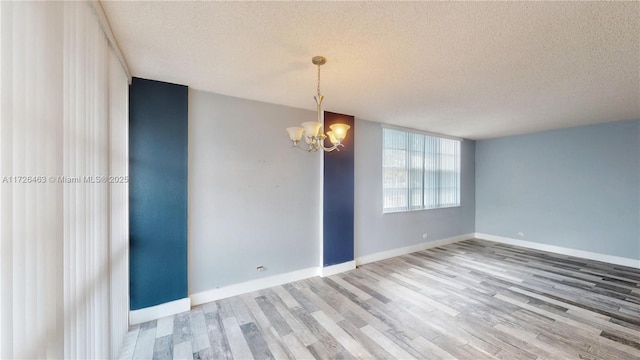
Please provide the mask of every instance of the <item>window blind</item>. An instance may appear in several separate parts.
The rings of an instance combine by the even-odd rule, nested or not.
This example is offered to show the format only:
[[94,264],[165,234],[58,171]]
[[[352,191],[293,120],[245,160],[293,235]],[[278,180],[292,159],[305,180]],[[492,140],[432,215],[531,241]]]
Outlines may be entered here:
[[460,206],[460,140],[427,135],[421,133],[406,131],[390,128],[383,128],[383,212],[391,212]]
[[128,305],[128,242],[127,187],[125,183],[113,183],[108,176],[126,176],[128,157],[127,149],[128,97],[127,77],[114,54],[88,2],[0,2],[0,181],[0,341],[0,358],[115,358],[127,328]]

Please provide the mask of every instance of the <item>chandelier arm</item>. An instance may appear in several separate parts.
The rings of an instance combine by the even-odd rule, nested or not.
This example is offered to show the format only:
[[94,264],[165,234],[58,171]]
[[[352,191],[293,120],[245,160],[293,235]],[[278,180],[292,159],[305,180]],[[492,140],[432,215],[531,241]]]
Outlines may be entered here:
[[318,135],[318,136],[311,138],[310,139],[311,142],[306,142],[307,146],[305,147],[300,146],[301,142],[295,141],[293,143],[291,147],[293,147],[297,148],[306,152],[315,152],[322,148],[323,150],[326,149],[323,144],[324,140],[326,137],[323,135]]
[[323,151],[327,152],[331,152],[335,150],[338,151],[340,151],[339,147],[344,147],[344,145],[340,143],[339,143],[327,148],[323,145],[321,145]]
[[312,147],[304,148],[298,145],[293,145],[290,147],[296,148],[302,151],[309,152],[313,152],[318,150]]

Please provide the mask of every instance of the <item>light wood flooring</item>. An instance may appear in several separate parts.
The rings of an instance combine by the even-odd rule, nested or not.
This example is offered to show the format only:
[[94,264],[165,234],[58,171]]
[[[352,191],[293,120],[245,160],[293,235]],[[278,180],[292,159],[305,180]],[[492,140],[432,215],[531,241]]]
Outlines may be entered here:
[[361,266],[352,271],[325,278],[318,277],[226,299],[195,307],[191,311],[132,327],[125,340],[122,358],[167,359],[175,358],[214,359],[312,359],[373,358],[394,359],[640,359],[640,270],[484,241],[470,240]]

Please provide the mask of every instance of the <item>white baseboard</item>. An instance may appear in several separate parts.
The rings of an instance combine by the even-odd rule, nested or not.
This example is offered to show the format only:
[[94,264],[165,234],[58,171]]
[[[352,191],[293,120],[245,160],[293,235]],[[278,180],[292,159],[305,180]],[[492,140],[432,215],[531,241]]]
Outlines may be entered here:
[[196,293],[190,295],[192,305],[197,305],[222,299],[259,290],[305,279],[313,277],[318,275],[318,267],[304,269],[263,278],[244,282],[231,285],[215,289],[208,290]]
[[357,265],[360,265],[382,260],[411,253],[427,249],[446,245],[457,242],[474,238],[475,233],[471,233],[422,243],[415,245],[380,252],[368,255],[357,257],[355,261]]
[[318,276],[324,277],[355,269],[356,265],[360,265],[386,259],[474,238],[539,250],[570,256],[582,258],[635,268],[640,268],[640,260],[609,255],[516,239],[481,233],[471,233],[376,253],[359,257],[351,261],[326,267],[313,267],[236,284],[192,294],[189,297],[142,309],[130,311],[129,316],[129,325],[134,325],[187,311],[193,306],[251,292],[267,288]]
[[640,268],[640,260],[609,255],[569,248],[523,240],[504,237],[476,232],[475,237],[479,239],[512,245],[539,250],[565,255],[593,260],[635,268]]
[[356,268],[356,260],[350,261],[325,267],[319,268],[319,276],[324,277],[330,276],[347,271],[352,270]]
[[202,304],[271,287],[319,276],[325,277],[355,269],[357,265],[373,262],[422,250],[473,238],[475,234],[466,234],[401,248],[377,253],[361,257],[351,261],[325,267],[313,267],[244,282],[192,294],[187,298],[174,301],[130,312],[130,326],[187,311],[193,306]]
[[153,306],[137,310],[133,310],[129,312],[129,324],[134,325],[176,314],[190,310],[191,306],[191,302],[189,298],[181,299]]

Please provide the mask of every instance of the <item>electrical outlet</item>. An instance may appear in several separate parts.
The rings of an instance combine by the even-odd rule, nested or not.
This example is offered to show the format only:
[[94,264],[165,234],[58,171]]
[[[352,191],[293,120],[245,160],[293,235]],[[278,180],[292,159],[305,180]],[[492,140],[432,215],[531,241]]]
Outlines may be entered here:
[[423,233],[422,237],[423,239],[427,239],[428,237],[428,233]]
[[522,232],[518,232],[517,235],[521,237],[524,237],[526,235]]

